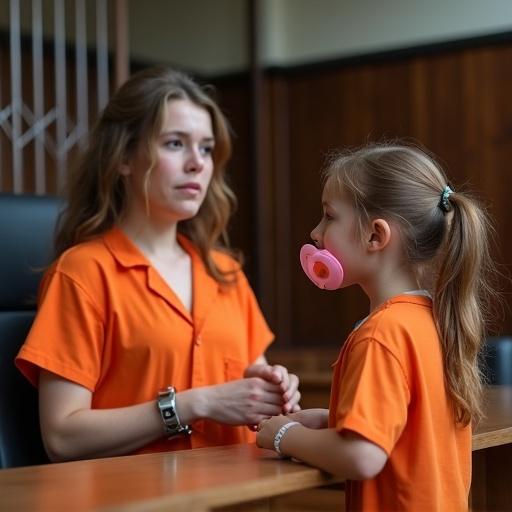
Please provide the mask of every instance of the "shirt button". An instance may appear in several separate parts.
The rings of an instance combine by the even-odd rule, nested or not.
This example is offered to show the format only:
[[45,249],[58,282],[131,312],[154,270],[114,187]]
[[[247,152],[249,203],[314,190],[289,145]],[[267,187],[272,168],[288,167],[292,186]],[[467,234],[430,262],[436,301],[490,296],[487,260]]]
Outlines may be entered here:
[[200,336],[196,336],[194,342],[196,346],[200,346],[202,341]]

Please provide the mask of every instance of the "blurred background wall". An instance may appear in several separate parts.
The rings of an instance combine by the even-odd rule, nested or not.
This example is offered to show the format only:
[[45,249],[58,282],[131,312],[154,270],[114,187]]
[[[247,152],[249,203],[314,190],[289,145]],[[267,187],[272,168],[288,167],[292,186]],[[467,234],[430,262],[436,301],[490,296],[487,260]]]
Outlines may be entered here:
[[[467,186],[482,198],[496,220],[500,251],[494,253],[506,273],[512,257],[510,198],[512,149],[512,3],[507,0],[414,0],[189,0],[185,3],[172,0],[44,0],[41,4],[44,72],[44,112],[54,105],[58,90],[54,68],[55,50],[56,4],[62,11],[67,64],[64,74],[67,78],[65,136],[78,126],[76,29],[79,18],[86,20],[84,31],[87,72],[87,126],[91,124],[100,109],[97,46],[107,45],[108,93],[118,84],[116,53],[126,60],[126,73],[155,64],[167,63],[186,70],[202,82],[214,84],[217,97],[233,128],[235,152],[229,168],[230,180],[239,198],[239,208],[232,227],[232,242],[245,252],[247,272],[281,348],[309,346],[337,347],[355,321],[366,315],[366,298],[355,288],[336,293],[320,291],[307,281],[300,269],[297,253],[321,215],[319,172],[330,150],[385,138],[406,137],[434,151],[457,187]],[[34,0],[0,0],[0,188],[14,190],[12,137],[13,119],[7,108],[13,92],[12,13],[16,3],[19,9],[21,85],[27,108],[34,111],[33,20]],[[44,187],[36,191],[35,140],[22,148],[21,192],[58,193],[61,183],[48,144],[44,144]],[[512,332],[512,316],[508,308],[497,328],[499,333]],[[98,39],[97,13],[107,9],[106,33]],[[80,151],[79,136],[63,164],[64,171]],[[57,140],[57,120],[47,125],[48,139]],[[29,128],[29,115],[24,115],[18,130],[22,136]],[[507,278],[501,282],[509,304],[511,289]]]

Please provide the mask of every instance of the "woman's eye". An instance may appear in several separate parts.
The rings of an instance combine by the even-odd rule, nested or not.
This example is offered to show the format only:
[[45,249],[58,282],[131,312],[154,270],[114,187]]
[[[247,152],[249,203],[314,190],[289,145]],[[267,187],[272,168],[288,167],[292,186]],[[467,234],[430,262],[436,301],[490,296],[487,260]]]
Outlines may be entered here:
[[212,146],[204,146],[200,148],[201,153],[206,156],[207,155],[211,155],[213,151],[214,147]]
[[328,213],[329,212],[324,212],[324,216],[325,220],[329,221],[333,219],[333,216]]
[[183,145],[180,139],[173,139],[165,142],[164,144],[167,148],[174,149],[181,148]]

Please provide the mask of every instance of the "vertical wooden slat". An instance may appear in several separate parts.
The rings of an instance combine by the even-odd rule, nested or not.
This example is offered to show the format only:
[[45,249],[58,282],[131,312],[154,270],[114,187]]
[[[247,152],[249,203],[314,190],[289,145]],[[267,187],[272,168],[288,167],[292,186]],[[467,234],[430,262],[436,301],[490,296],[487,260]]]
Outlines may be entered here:
[[108,8],[106,0],[96,0],[96,34],[97,56],[97,80],[98,102],[98,111],[101,111],[106,105],[109,95],[108,59]]
[[64,176],[67,159],[66,145],[67,129],[67,112],[66,63],[65,40],[65,9],[64,0],[54,0],[55,60],[55,80],[57,120],[56,121],[56,157],[57,179],[57,189],[61,189],[64,180]]
[[11,80],[12,131],[11,135],[12,141],[12,160],[13,188],[15,193],[21,193],[23,190],[23,156],[22,149],[19,144],[19,140],[22,134],[22,124],[21,109],[22,105],[21,88],[22,83],[21,68],[20,13],[20,4],[19,0],[10,0],[10,58]]
[[[32,90],[33,92],[33,103],[34,117],[36,121],[42,119],[44,115],[44,90],[43,67],[43,35],[42,4],[41,0],[32,0],[32,58],[33,80]],[[45,160],[44,147],[45,130],[41,129],[35,136],[34,142],[35,192],[41,195],[46,192]]]
[[129,75],[129,57],[128,34],[128,10],[126,0],[115,0],[115,9],[114,13],[115,27],[115,53],[114,57],[115,61],[115,84],[116,88],[123,84],[127,79]]
[[264,114],[263,70],[261,60],[260,42],[261,28],[260,0],[249,0],[249,49],[250,57],[252,138],[251,169],[253,186],[252,211],[254,236],[256,253],[256,263],[255,290],[264,312],[272,325],[275,314],[275,306],[273,289],[274,267],[272,258],[274,247],[271,226],[273,192],[268,177],[268,169],[264,165],[266,150],[263,134]]
[[76,103],[77,107],[76,124],[76,136],[80,150],[83,150],[85,146],[85,136],[88,130],[89,121],[88,118],[88,82],[87,59],[86,24],[86,17],[85,0],[75,0],[75,44],[76,66]]
[[275,199],[274,221],[275,225],[275,258],[276,278],[275,282],[276,310],[276,316],[275,329],[278,341],[282,347],[291,344],[291,332],[292,316],[291,312],[292,290],[291,272],[289,263],[295,255],[298,265],[298,255],[293,249],[291,233],[292,221],[290,190],[291,181],[290,164],[289,101],[287,84],[285,80],[277,78],[269,83],[271,102],[268,108],[272,115],[267,132],[272,139],[271,143],[271,159],[269,163],[274,175]]

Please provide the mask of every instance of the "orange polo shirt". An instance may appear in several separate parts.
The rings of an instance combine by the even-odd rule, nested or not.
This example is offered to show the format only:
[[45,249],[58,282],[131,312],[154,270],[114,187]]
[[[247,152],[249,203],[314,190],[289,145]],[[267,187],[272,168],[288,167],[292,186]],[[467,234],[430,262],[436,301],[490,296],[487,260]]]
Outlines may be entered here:
[[[193,244],[181,235],[178,240],[191,257],[193,281],[193,305],[191,314],[137,247],[117,227],[102,236],[70,248],[50,268],[41,283],[38,312],[29,334],[16,359],[17,366],[33,384],[37,386],[39,369],[43,368],[92,391],[92,408],[112,408],[128,406],[156,399],[157,390],[172,384],[179,390],[218,384],[243,377],[243,370],[261,356],[273,338],[245,276],[241,270],[237,274],[236,284],[227,287],[219,285],[207,272]],[[227,426],[208,420],[194,422],[192,436],[168,440],[164,438],[139,449],[137,453],[220,445],[254,441],[254,434],[245,427]],[[237,268],[237,263],[224,253],[214,251],[213,257],[221,269]]]
[[468,499],[471,477],[471,428],[456,426],[444,383],[442,354],[440,342],[433,318],[431,299],[422,296],[402,295],[387,301],[350,334],[335,365],[331,395],[329,425],[339,431],[353,431],[381,447],[389,458],[381,473],[371,480],[347,482],[347,510],[356,511],[458,512],[468,509]]

